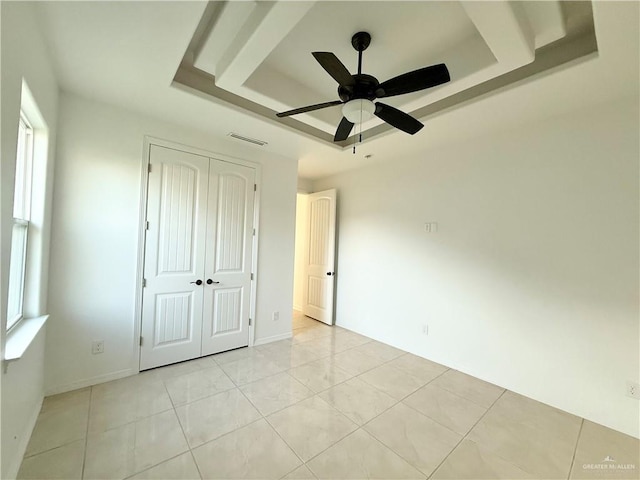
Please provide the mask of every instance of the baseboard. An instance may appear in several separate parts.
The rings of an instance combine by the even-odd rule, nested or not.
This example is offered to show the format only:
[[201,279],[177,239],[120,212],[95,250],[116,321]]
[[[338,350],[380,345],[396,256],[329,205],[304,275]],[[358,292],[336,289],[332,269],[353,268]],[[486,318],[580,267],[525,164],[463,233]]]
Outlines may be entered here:
[[28,445],[42,407],[43,399],[45,398],[41,398],[28,421],[27,426],[24,431],[19,443],[15,458],[14,458],[10,467],[7,472],[6,477],[8,479],[15,479],[17,476]]
[[289,332],[288,333],[267,337],[255,340],[254,342],[254,346],[262,345],[270,343],[281,340],[292,338],[292,334],[293,333]]
[[137,374],[138,372],[131,369],[127,369],[118,371],[77,381],[71,383],[47,388],[45,392],[46,396],[62,393],[99,384]]
[[302,312],[302,306],[300,305],[294,304],[293,306],[293,310],[300,312]]

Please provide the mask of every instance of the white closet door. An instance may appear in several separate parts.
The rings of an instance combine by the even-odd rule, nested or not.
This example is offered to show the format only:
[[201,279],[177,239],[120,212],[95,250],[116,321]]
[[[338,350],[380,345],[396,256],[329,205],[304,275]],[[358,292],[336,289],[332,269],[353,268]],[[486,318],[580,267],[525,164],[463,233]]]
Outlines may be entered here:
[[305,285],[306,283],[304,314],[308,316],[328,324],[333,324],[333,316],[335,248],[336,196],[336,190],[334,189],[308,195],[308,217],[309,227]]
[[150,162],[152,170],[149,175],[147,215],[149,225],[146,237],[144,275],[146,283],[143,294],[142,329],[142,341],[140,361],[141,370],[198,357],[201,353],[202,314],[204,283],[198,286],[195,282],[204,280],[207,216],[207,201],[210,158],[152,145],[150,149]]
[[207,226],[207,249],[205,266],[204,305],[202,348],[202,356],[248,345],[251,286],[251,273],[253,238],[255,169],[212,159],[209,176],[209,194],[208,207],[210,220]]

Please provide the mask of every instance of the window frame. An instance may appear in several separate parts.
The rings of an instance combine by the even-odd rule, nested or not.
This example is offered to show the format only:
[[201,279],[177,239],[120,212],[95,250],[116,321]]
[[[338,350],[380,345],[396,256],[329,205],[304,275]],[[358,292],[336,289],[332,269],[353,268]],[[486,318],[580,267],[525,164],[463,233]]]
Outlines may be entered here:
[[6,332],[20,323],[24,316],[25,295],[29,239],[31,199],[33,175],[34,129],[22,110],[20,114],[18,132],[18,139],[16,151],[16,168],[14,186],[13,226],[12,230],[7,307],[7,319]]

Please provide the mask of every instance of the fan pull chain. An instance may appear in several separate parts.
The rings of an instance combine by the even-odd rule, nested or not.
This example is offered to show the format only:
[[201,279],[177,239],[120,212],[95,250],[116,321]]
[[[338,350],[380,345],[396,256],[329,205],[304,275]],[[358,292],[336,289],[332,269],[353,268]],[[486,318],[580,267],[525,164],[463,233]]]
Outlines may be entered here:
[[362,120],[363,122],[362,116],[363,112],[362,111],[362,106],[361,104],[360,113],[360,120],[356,129],[359,128],[358,136],[358,140],[356,140],[356,135],[354,135],[354,138],[353,153],[355,156],[356,150],[356,146],[357,142],[362,143]]

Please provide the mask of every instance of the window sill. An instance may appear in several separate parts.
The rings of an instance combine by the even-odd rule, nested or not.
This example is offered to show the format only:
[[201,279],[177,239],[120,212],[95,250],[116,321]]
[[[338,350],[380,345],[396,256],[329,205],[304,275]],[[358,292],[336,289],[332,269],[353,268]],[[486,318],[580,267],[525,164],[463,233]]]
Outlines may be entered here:
[[24,354],[39,332],[49,317],[49,315],[44,315],[39,317],[23,319],[20,323],[10,330],[7,335],[5,347],[5,353],[3,361],[5,373],[9,363],[20,359]]

